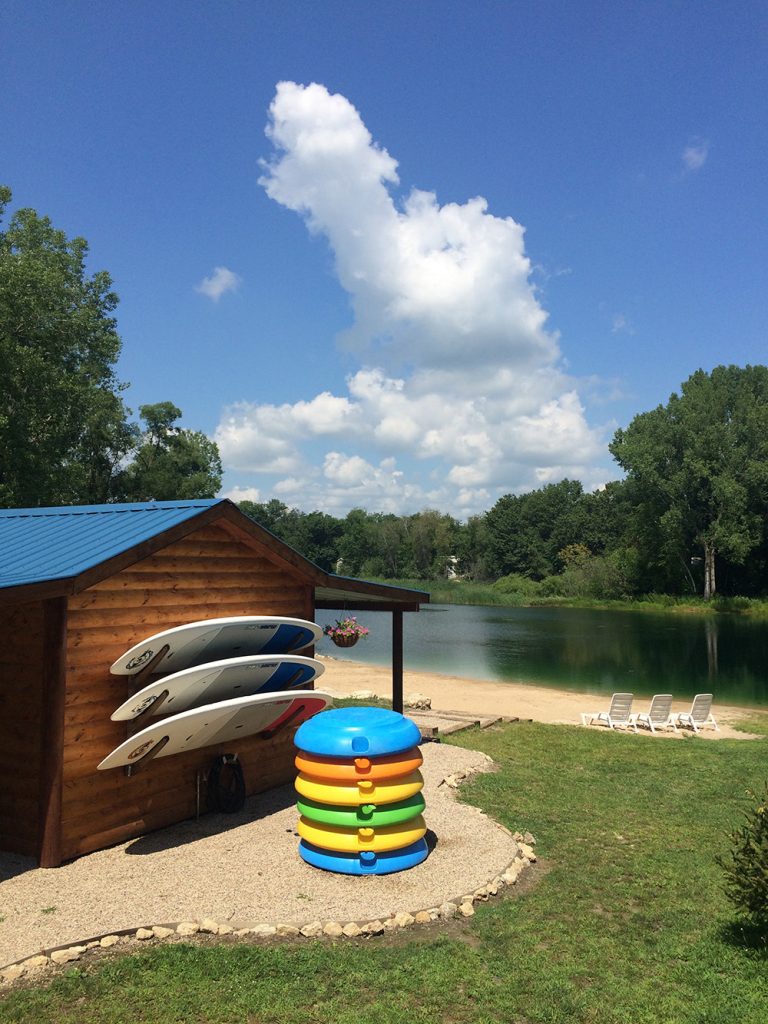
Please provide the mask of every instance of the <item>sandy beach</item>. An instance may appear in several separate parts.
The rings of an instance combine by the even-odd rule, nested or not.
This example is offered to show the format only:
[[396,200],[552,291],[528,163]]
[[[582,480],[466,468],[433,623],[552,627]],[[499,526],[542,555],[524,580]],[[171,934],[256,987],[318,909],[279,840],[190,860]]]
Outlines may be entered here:
[[[404,696],[417,692],[430,698],[433,710],[515,717],[549,723],[581,725],[581,712],[594,712],[607,709],[609,698],[604,694],[568,691],[522,683],[503,683],[459,677],[429,672],[406,670],[404,674]],[[336,695],[349,695],[355,692],[369,690],[384,698],[391,698],[391,668],[320,656],[326,670],[317,686]],[[699,735],[708,739],[739,739],[752,738],[746,733],[735,730],[732,723],[757,714],[768,714],[731,705],[719,704],[715,698],[712,711],[721,731],[705,730]],[[635,711],[647,710],[651,698],[637,697],[634,706]],[[690,699],[673,702],[673,712],[690,710]],[[672,730],[660,735],[676,737]]]

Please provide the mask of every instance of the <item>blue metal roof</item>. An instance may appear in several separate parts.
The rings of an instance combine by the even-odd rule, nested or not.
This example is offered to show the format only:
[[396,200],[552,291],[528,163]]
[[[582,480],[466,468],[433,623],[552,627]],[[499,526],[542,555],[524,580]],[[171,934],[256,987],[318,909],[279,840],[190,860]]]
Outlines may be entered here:
[[197,500],[0,510],[0,588],[38,583],[74,577],[226,500],[224,499],[202,499]]

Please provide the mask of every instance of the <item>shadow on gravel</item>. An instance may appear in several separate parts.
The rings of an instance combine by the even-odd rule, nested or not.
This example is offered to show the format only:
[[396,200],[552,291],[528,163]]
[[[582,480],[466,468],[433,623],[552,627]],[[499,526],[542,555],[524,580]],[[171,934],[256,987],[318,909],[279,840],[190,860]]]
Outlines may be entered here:
[[37,861],[31,857],[27,857],[17,854],[0,852],[0,882],[4,881],[33,870],[37,870]]
[[296,796],[293,786],[285,785],[275,789],[249,797],[241,810],[234,813],[204,812],[199,819],[190,819],[172,826],[165,826],[161,829],[138,838],[126,846],[125,854],[142,856],[178,847],[264,819],[295,804]]

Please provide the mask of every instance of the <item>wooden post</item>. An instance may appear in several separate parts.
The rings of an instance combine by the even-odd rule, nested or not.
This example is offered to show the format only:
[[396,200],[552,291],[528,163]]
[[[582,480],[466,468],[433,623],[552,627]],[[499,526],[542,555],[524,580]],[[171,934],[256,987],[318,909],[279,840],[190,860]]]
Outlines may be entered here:
[[392,610],[392,706],[394,711],[403,714],[403,613],[401,609]]
[[62,835],[61,830],[66,669],[67,597],[55,597],[44,602],[43,645],[44,668],[43,672],[42,743],[40,762],[40,780],[39,867],[48,868],[60,866],[62,858]]

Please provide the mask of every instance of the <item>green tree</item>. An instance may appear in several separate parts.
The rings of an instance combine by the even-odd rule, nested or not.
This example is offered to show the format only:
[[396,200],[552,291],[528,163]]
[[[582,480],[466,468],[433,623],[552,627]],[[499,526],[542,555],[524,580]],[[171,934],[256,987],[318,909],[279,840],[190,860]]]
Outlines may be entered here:
[[486,515],[470,516],[465,524],[459,524],[456,553],[458,558],[456,570],[459,575],[475,581],[487,581],[493,577],[491,562],[489,554],[489,534]]
[[265,503],[258,503],[247,500],[241,501],[239,505],[240,510],[250,518],[274,534],[280,537],[280,524],[290,512],[289,508],[282,502],[274,498]]
[[343,530],[339,541],[340,571],[343,575],[350,576],[366,575],[381,576],[384,570],[383,563],[378,557],[377,525],[381,515],[371,514],[360,508],[355,508],[350,510],[343,522]]
[[326,571],[335,572],[340,555],[340,542],[344,526],[344,522],[319,511],[305,513],[296,508],[290,508],[278,499],[272,499],[265,503],[240,502],[239,507],[244,513],[269,530],[290,546]]
[[343,522],[330,515],[316,510],[309,513],[303,513],[293,509],[293,514],[284,520],[282,537],[287,543],[325,571],[334,572],[339,558],[339,541],[343,528]]
[[673,393],[666,405],[636,416],[625,430],[618,430],[610,446],[613,456],[627,473],[644,516],[647,538],[649,522],[658,525],[659,554],[669,561],[688,563],[694,550],[700,549],[704,572],[703,593],[706,600],[716,593],[716,559],[719,555],[739,565],[763,539],[763,523],[768,492],[768,368],[764,366],[729,366],[717,366],[710,374],[698,369],[681,387],[680,395]]
[[183,413],[172,402],[166,402],[140,406],[140,414],[146,425],[142,441],[129,465],[117,475],[114,491],[122,500],[133,501],[174,500],[214,497],[220,489],[222,468],[217,445],[201,432],[176,427],[175,423]]
[[489,552],[494,577],[516,573],[539,579],[552,575],[559,566],[557,553],[569,544],[581,542],[586,526],[586,513],[583,502],[584,495],[581,482],[565,480],[519,496],[508,494],[499,499],[486,516]]
[[448,574],[449,559],[455,555],[458,538],[458,524],[451,516],[432,509],[426,509],[409,517],[406,522],[406,534],[410,552],[410,560],[415,576],[420,579],[445,578]]
[[[118,300],[107,272],[86,273],[87,242],[79,237],[71,239],[30,208],[17,211],[0,235],[0,471],[0,507],[15,507],[102,502],[110,497],[110,483],[116,466],[135,442],[135,429],[129,422],[114,369],[121,345],[112,313]],[[9,188],[0,186],[0,223],[13,196]]]

